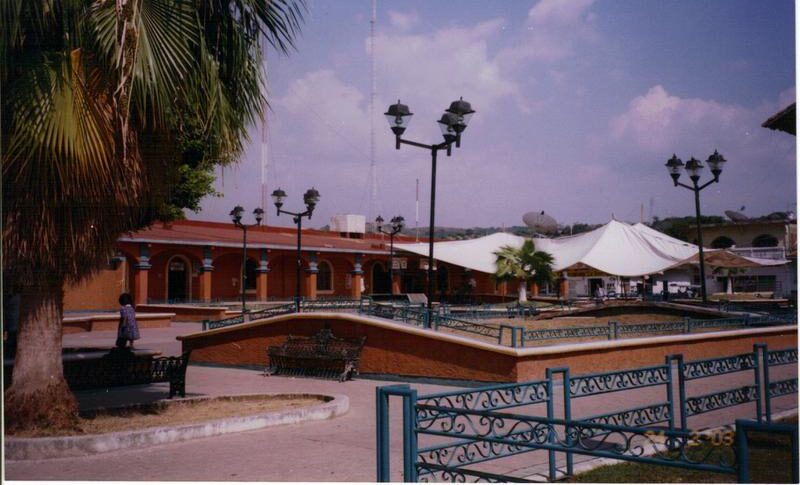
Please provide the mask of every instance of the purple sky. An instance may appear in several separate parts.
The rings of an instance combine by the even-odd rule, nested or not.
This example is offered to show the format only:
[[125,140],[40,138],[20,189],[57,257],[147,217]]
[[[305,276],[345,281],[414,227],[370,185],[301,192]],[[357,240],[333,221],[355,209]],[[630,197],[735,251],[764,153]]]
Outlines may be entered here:
[[[427,226],[430,191],[430,153],[407,145],[398,151],[382,112],[399,98],[415,112],[406,136],[426,144],[442,140],[436,121],[451,101],[463,96],[477,112],[452,157],[438,159],[436,225],[459,226],[522,225],[521,216],[529,210],[545,210],[560,223],[605,222],[614,214],[619,220],[638,221],[643,203],[646,218],[691,215],[695,212],[690,191],[673,187],[663,163],[673,154],[705,160],[716,148],[729,160],[719,182],[701,193],[703,214],[717,214],[746,205],[746,215],[756,216],[775,211],[796,210],[796,138],[760,127],[763,121],[795,100],[794,3],[790,0],[642,1],[553,0],[490,2],[475,0],[377,2],[376,47],[375,153],[379,197],[372,203],[370,172],[370,103],[371,81],[369,47],[371,0],[311,0],[297,51],[287,57],[268,52],[270,99],[267,192],[281,186],[288,194],[286,210],[302,209],[302,192],[314,185],[322,195],[310,226],[321,227],[337,212],[390,217],[402,214],[413,228],[415,215],[415,179],[420,181],[420,226]],[[239,203],[249,212],[261,203],[261,126],[255,126],[241,163],[219,175],[217,187],[224,197],[204,199],[202,212],[189,218],[227,221],[230,209]],[[276,217],[271,200],[266,200],[269,225],[292,225],[289,216]]]

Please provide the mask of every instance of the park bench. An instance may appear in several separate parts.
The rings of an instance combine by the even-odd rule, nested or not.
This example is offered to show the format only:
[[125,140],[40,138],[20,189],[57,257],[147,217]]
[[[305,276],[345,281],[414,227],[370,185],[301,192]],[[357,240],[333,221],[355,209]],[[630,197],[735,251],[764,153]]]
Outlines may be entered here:
[[176,393],[185,398],[186,373],[191,350],[179,356],[160,357],[152,355],[137,355],[127,349],[113,349],[98,359],[75,360],[64,363],[64,369],[65,378],[71,389],[78,390],[169,382],[169,397],[172,398]]
[[276,346],[269,346],[267,350],[267,364],[265,368],[265,375],[313,376],[327,378],[336,378],[341,382],[346,380],[358,374],[358,366],[361,352],[367,337],[356,339],[346,339],[334,337],[330,329],[323,329],[311,337],[302,337],[290,335],[283,344]]

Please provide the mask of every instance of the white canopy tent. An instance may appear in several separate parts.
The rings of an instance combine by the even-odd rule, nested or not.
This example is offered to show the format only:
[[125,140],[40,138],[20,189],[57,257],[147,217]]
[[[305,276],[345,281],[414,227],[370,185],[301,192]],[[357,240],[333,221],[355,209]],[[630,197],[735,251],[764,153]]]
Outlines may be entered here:
[[[534,238],[535,248],[550,253],[554,258],[554,270],[562,271],[581,264],[610,275],[633,277],[657,273],[673,266],[697,253],[697,246],[673,238],[641,224],[632,225],[613,220],[603,226],[592,231],[572,236],[551,239]],[[495,273],[495,257],[493,253],[505,245],[521,247],[526,238],[505,233],[497,233],[472,240],[434,242],[434,259],[485,273]],[[428,243],[396,244],[397,249],[424,256],[428,255]]]

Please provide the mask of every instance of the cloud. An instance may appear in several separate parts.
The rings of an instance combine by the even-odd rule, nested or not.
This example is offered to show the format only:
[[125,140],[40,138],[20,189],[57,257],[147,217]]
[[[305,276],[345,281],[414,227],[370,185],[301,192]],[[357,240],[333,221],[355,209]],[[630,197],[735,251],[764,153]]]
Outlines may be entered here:
[[409,103],[413,111],[423,106],[431,110],[433,117],[451,101],[462,95],[478,109],[484,111],[493,109],[499,100],[518,94],[519,89],[516,83],[503,73],[496,61],[489,53],[488,43],[501,29],[504,23],[503,19],[493,19],[470,26],[459,26],[443,28],[428,34],[383,34],[376,36],[376,60],[381,77],[378,90],[387,97],[398,96]]
[[272,101],[275,110],[280,111],[281,115],[289,117],[293,128],[284,134],[286,136],[296,138],[299,142],[316,146],[337,148],[342,145],[343,133],[350,142],[362,144],[367,142],[369,124],[363,122],[368,118],[368,99],[361,91],[339,79],[333,71],[326,69],[312,72],[290,83],[285,95]]
[[662,85],[656,85],[648,90],[646,94],[635,97],[630,103],[627,111],[613,118],[610,123],[610,134],[616,140],[626,140],[651,153],[661,153],[675,149],[676,144],[692,143],[700,132],[707,141],[711,131],[711,138],[721,141],[731,136],[738,136],[742,133],[743,127],[750,126],[746,121],[752,114],[744,108],[696,98],[682,98],[670,95]]
[[[604,134],[596,138],[593,144],[597,160],[617,172],[601,185],[613,185],[621,172],[626,179],[637,181],[629,189],[640,192],[643,201],[653,197],[661,207],[656,214],[662,216],[690,213],[693,208],[691,197],[676,194],[668,180],[663,164],[674,153],[684,160],[692,156],[703,161],[717,148],[728,160],[719,183],[709,187],[702,199],[704,213],[718,214],[737,205],[752,207],[755,214],[785,209],[787,202],[794,199],[796,170],[796,147],[794,137],[760,127],[764,120],[787,105],[792,97],[793,90],[784,91],[773,100],[751,108],[698,98],[685,98],[671,94],[661,84],[630,100],[627,110],[611,119]],[[700,181],[709,180],[711,176],[707,168]]]
[[583,15],[594,2],[594,0],[542,0],[529,10],[528,19],[532,25],[561,24],[571,24],[580,20]]
[[553,62],[567,58],[575,53],[580,43],[597,39],[592,23],[593,17],[589,10],[595,0],[541,0],[529,10],[525,25],[526,30],[519,42],[512,46],[501,51],[498,57],[500,63],[510,69],[532,61]]
[[417,12],[404,13],[391,10],[388,13],[389,21],[390,25],[404,31],[408,30],[415,25],[416,25],[419,20],[419,16]]

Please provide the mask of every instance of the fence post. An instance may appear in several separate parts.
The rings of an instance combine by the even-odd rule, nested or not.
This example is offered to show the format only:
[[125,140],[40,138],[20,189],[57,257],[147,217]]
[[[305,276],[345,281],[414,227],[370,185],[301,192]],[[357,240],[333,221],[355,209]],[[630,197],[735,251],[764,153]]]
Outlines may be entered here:
[[671,431],[675,429],[675,408],[673,384],[673,367],[672,362],[676,359],[676,355],[670,354],[665,357],[665,363],[667,367],[667,375],[666,392],[669,409],[669,417],[668,426]]
[[417,473],[415,465],[417,453],[416,414],[417,390],[409,389],[407,393],[403,395],[403,441],[404,457],[403,461],[404,479],[405,482],[417,482]]
[[517,347],[517,334],[516,327],[511,327],[511,345],[512,349]]
[[679,400],[680,414],[680,427],[681,431],[687,431],[688,428],[687,421],[686,391],[685,387],[686,383],[685,376],[684,361],[682,353],[673,356],[673,360],[677,361],[678,373]]
[[736,460],[737,468],[737,483],[749,483],[749,453],[747,439],[747,430],[743,420],[738,420],[737,418],[735,425]]
[[[760,360],[763,377],[760,384],[763,386],[764,404],[764,413],[766,417],[766,423],[772,423],[772,417],[770,389],[769,364],[769,353],[767,344],[759,343],[754,344],[754,353],[758,350],[761,355]],[[756,375],[758,379],[758,371],[756,370],[757,374]]]
[[202,323],[202,330],[204,331],[208,330],[208,328],[209,320],[205,319],[204,319]]
[[608,322],[609,328],[609,337],[608,335],[609,340],[616,340],[617,338],[617,322],[615,321],[610,321]]
[[691,318],[689,317],[684,317],[684,333],[687,334],[691,333]]
[[390,472],[389,465],[390,461],[389,452],[389,436],[388,395],[383,388],[377,386],[376,391],[376,417],[377,461],[377,482],[390,482]]
[[376,388],[376,418],[377,458],[377,482],[390,482],[390,448],[389,415],[389,396],[394,395],[403,397],[403,465],[404,481],[416,481],[416,470],[415,465],[417,450],[416,423],[416,415],[415,411],[417,396],[417,391],[412,389],[407,385],[390,385]]
[[762,400],[762,386],[760,372],[761,363],[759,361],[759,351],[757,345],[759,344],[754,344],[752,356],[753,360],[754,381],[756,390],[756,414],[758,423],[763,423]]
[[[552,422],[555,418],[554,401],[554,386],[553,375],[559,372],[562,376],[563,406],[564,420],[568,422],[571,418],[570,389],[570,378],[569,369],[564,367],[552,369],[548,368],[546,374],[548,390],[547,411],[547,419],[552,421],[548,424],[549,427],[548,442],[552,444],[557,442],[558,438],[555,426]],[[556,456],[556,452],[552,450],[548,450],[548,472],[550,481],[555,481],[557,477]],[[571,452],[566,452],[567,475],[573,474],[573,457]],[[565,441],[569,435],[566,424],[564,429]]]
[[[563,420],[567,421],[571,421],[570,380],[570,375],[569,368],[565,368],[563,371],[562,388],[563,386],[564,414]],[[570,451],[566,453],[567,463],[567,475],[573,475],[573,455]],[[567,434],[566,426],[564,430],[566,440]]]
[[519,346],[521,347],[525,347],[525,327],[514,327],[515,331],[519,330]]
[[[549,368],[546,371],[548,395],[547,404],[547,417],[550,422],[548,425],[550,427],[548,435],[548,443],[555,443],[555,430],[552,421],[554,418],[554,399],[553,370]],[[555,451],[551,450],[548,450],[548,462],[549,480],[552,482],[556,480],[556,462]]]

